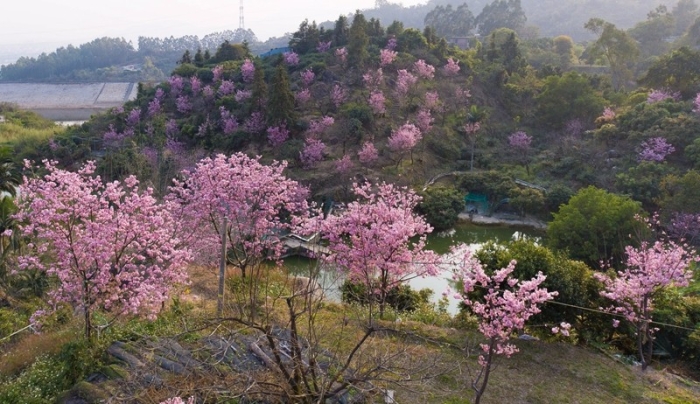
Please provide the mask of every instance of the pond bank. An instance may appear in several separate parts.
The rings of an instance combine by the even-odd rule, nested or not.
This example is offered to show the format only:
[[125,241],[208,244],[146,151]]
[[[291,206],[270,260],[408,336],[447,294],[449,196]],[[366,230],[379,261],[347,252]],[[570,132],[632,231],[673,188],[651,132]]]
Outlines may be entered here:
[[495,214],[491,216],[487,216],[478,214],[460,213],[458,216],[460,221],[480,225],[498,225],[513,226],[531,228],[538,230],[546,230],[547,225],[544,221],[528,216],[524,217],[502,214]]

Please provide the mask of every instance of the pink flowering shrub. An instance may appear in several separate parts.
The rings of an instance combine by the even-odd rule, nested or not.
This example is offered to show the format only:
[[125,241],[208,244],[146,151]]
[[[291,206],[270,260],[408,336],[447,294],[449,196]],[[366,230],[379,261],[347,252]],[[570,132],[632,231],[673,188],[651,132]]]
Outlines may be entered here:
[[297,92],[294,94],[295,100],[298,104],[302,105],[307,103],[311,99],[311,95],[310,90],[307,88]]
[[381,49],[380,52],[380,66],[386,66],[392,63],[396,58],[398,54],[397,52],[389,49]]
[[371,164],[375,162],[378,158],[378,152],[376,148],[373,143],[368,141],[364,143],[358,154],[359,161],[364,164]]
[[214,99],[214,94],[215,94],[214,90],[210,85],[206,85],[202,90],[202,96],[206,101],[210,101]]
[[212,70],[213,76],[213,80],[215,83],[222,80],[223,76],[223,67],[220,65],[216,65]]
[[404,152],[412,150],[422,138],[420,129],[412,124],[404,124],[397,130],[393,131],[388,141],[388,145],[391,150],[395,152]]
[[242,77],[244,82],[249,83],[253,81],[254,80],[255,72],[255,66],[253,62],[249,59],[245,59],[244,63],[241,66],[241,71]]
[[277,147],[283,143],[288,139],[289,135],[289,130],[286,129],[286,125],[280,125],[282,126],[270,127],[267,128],[267,138],[272,147]]
[[324,53],[328,51],[330,49],[331,45],[331,41],[327,41],[327,42],[320,41],[317,46],[316,49],[319,53]]
[[198,94],[201,90],[202,84],[201,80],[196,76],[192,76],[190,79],[190,84],[191,90],[194,95]]
[[286,64],[290,66],[294,66],[298,65],[300,61],[299,56],[298,54],[293,51],[289,51],[291,52],[284,52],[283,54],[283,58]]
[[395,50],[397,47],[397,40],[396,38],[392,36],[388,41],[386,46],[385,47],[386,49],[391,50]]
[[148,117],[152,118],[160,113],[162,108],[161,107],[161,102],[159,98],[155,96],[148,104],[147,113]]
[[176,120],[175,119],[171,119],[166,122],[165,128],[166,130],[166,136],[169,137],[174,137],[178,135],[179,133],[179,127]]
[[346,174],[350,172],[354,167],[354,164],[348,154],[345,154],[343,157],[335,161],[335,171],[339,173],[340,174]]
[[191,397],[186,401],[184,400],[180,397],[173,397],[159,403],[160,404],[196,404],[195,397]]
[[666,141],[666,139],[662,137],[654,137],[643,142],[640,146],[641,149],[638,155],[638,159],[641,161],[649,161],[660,162],[664,161],[666,157],[675,151],[675,147]]
[[416,124],[422,133],[426,133],[432,129],[432,124],[434,120],[429,109],[422,108],[418,112],[416,116]]
[[265,119],[263,113],[259,111],[254,111],[245,121],[244,125],[247,132],[253,134],[257,134],[262,132],[265,128]]
[[183,78],[179,76],[175,75],[169,78],[168,81],[170,85],[170,92],[173,97],[177,97],[181,92],[183,90],[184,84]]
[[310,69],[307,69],[300,73],[303,85],[308,87],[314,80],[315,76],[314,72]]
[[672,92],[667,89],[654,89],[649,92],[647,99],[647,103],[651,104],[669,99],[676,101],[680,100],[680,92]]
[[427,63],[422,59],[420,59],[414,63],[414,70],[417,76],[422,78],[431,79],[434,77],[435,70],[434,66]]
[[317,164],[323,160],[326,146],[321,140],[314,138],[307,138],[305,145],[303,149],[300,153],[300,159],[304,168],[314,168]]
[[233,82],[229,80],[223,80],[221,83],[217,92],[219,96],[223,97],[233,93],[235,87]]
[[235,98],[236,102],[242,102],[252,97],[252,91],[250,90],[236,90]]
[[308,134],[311,136],[317,136],[321,134],[328,128],[333,125],[335,121],[333,117],[327,116],[323,116],[322,118],[318,119],[311,120],[309,124]]
[[374,114],[380,115],[386,113],[386,99],[382,91],[372,91],[369,100],[369,104]]
[[363,75],[363,80],[364,84],[367,88],[371,90],[375,90],[379,88],[383,82],[383,72],[381,68],[374,71],[369,71]]
[[228,135],[233,133],[237,131],[239,127],[238,123],[234,116],[223,106],[219,108],[221,118],[220,123],[221,129],[223,130],[224,134]]
[[141,112],[139,108],[135,108],[130,111],[129,112],[126,119],[126,124],[130,127],[134,127],[139,125],[140,121],[140,114]]
[[434,109],[438,106],[439,100],[439,95],[437,91],[427,91],[424,97],[424,106],[429,109]]
[[396,84],[396,90],[397,94],[401,97],[405,96],[413,85],[417,82],[417,78],[412,74],[404,69],[400,69],[402,70],[398,70],[398,74]]
[[455,76],[458,74],[460,70],[459,61],[455,61],[454,59],[450,57],[447,61],[446,65],[444,66],[443,67],[443,72],[445,76]]
[[154,319],[169,295],[174,284],[186,282],[185,267],[192,256],[175,235],[179,232],[179,220],[171,214],[171,203],[158,203],[151,188],[139,189],[137,179],[131,175],[122,182],[115,181],[105,184],[99,177],[95,177],[95,162],[89,162],[75,173],[57,168],[55,162],[44,161],[45,175],[30,179],[25,177],[20,189],[21,198],[16,216],[22,234],[31,240],[18,259],[20,271],[39,270],[56,279],[57,287],[49,292],[49,302],[54,305],[65,303],[75,306],[84,314],[86,338],[90,337],[92,329],[92,315],[98,309],[112,316],[141,315]]
[[347,97],[347,90],[338,84],[333,87],[331,94],[331,100],[334,106],[338,108],[343,104]]
[[514,148],[521,150],[529,149],[530,145],[532,141],[532,137],[528,135],[522,131],[518,131],[508,136],[509,145]]
[[192,108],[192,106],[190,102],[188,97],[186,95],[182,95],[176,98],[176,105],[177,111],[181,113],[182,114],[186,114],[190,112]]

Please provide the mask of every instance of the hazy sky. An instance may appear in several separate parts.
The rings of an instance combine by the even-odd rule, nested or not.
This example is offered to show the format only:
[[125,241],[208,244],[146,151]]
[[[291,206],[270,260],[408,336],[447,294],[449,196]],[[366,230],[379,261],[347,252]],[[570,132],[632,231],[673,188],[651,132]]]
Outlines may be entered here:
[[[209,33],[238,28],[240,0],[9,0],[0,5],[0,46],[30,45],[48,43],[57,43],[78,45],[98,37],[123,37],[136,43],[138,35],[163,37],[168,36],[197,35],[201,37]],[[252,29],[261,41],[273,36],[280,36],[287,32],[294,32],[304,18],[317,21],[334,20],[340,15],[374,6],[375,0],[244,0],[245,28]],[[428,0],[396,0],[407,6],[424,3]]]

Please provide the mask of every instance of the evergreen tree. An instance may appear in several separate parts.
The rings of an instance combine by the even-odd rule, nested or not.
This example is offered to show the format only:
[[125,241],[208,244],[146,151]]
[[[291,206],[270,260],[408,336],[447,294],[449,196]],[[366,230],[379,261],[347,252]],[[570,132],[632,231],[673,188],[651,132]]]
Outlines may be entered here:
[[276,71],[271,83],[267,105],[267,121],[270,126],[275,126],[285,124],[293,124],[295,120],[294,107],[294,96],[290,88],[289,79],[285,65],[280,63],[277,67]]
[[267,88],[266,84],[265,79],[264,69],[260,66],[256,64],[253,82],[252,95],[252,100],[253,110],[257,110],[262,109],[266,102]]
[[348,61],[349,65],[358,69],[362,69],[369,55],[367,49],[369,42],[369,38],[366,32],[367,24],[366,20],[363,14],[358,10],[356,13],[349,31],[348,56]]
[[335,23],[335,27],[333,33],[333,46],[340,47],[346,46],[348,42],[349,32],[348,20],[346,16],[341,15]]
[[201,48],[199,48],[196,53],[194,57],[194,64],[198,67],[203,67],[204,61],[204,57]]

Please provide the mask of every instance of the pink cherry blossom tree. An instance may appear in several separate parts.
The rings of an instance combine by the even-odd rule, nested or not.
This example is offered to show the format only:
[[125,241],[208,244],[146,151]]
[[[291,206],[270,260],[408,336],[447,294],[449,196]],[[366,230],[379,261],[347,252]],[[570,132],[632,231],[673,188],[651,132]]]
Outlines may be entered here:
[[435,121],[429,109],[421,108],[418,112],[416,116],[416,124],[422,133],[426,133],[432,129],[432,123]]
[[344,48],[340,48],[336,49],[335,54],[336,58],[340,61],[341,64],[344,64],[346,62],[348,53],[346,47],[342,47]]
[[307,69],[300,73],[303,85],[308,87],[313,81],[315,77],[314,73],[311,69]]
[[327,42],[321,41],[320,41],[317,46],[316,48],[319,53],[324,53],[328,51],[330,49],[331,45],[331,41],[325,41]]
[[649,161],[660,162],[664,161],[666,157],[675,151],[675,147],[666,141],[666,139],[662,137],[654,137],[656,138],[651,138],[643,142],[640,146],[640,151],[637,158],[641,161]]
[[[633,325],[636,331],[638,353],[642,364],[642,370],[646,369],[651,359],[654,328],[650,327],[654,308],[654,299],[661,290],[673,287],[687,286],[693,275],[690,264],[699,260],[694,250],[688,250],[683,246],[671,242],[665,243],[657,241],[653,244],[644,241],[639,248],[627,246],[625,251],[627,256],[624,270],[618,271],[616,278],[602,273],[595,273],[594,277],[603,283],[605,289],[601,291],[601,295],[613,301],[614,305],[607,310],[621,315]],[[615,326],[620,322],[616,320]],[[647,349],[645,354],[645,344]]]
[[284,143],[288,139],[289,135],[289,131],[286,127],[286,125],[280,125],[282,126],[268,127],[267,132],[267,137],[269,142],[273,147],[277,147]]
[[347,97],[347,90],[340,85],[339,84],[335,84],[332,90],[331,95],[331,100],[334,106],[338,108],[344,103]]
[[460,70],[459,61],[455,61],[454,59],[450,57],[447,61],[446,65],[444,66],[443,67],[443,71],[444,75],[449,77],[452,76],[456,76],[459,72]]
[[307,88],[297,92],[294,94],[295,100],[299,105],[303,105],[307,103],[311,99],[311,95],[310,90]]
[[191,78],[190,76],[190,84],[191,90],[193,95],[197,95],[201,90],[202,86],[202,83],[200,79],[196,76],[192,76]]
[[648,105],[669,99],[676,101],[680,100],[681,97],[679,92],[672,92],[667,89],[652,89],[648,94],[647,101]]
[[[546,288],[539,288],[546,278],[541,272],[529,280],[519,280],[511,275],[517,263],[513,260],[507,267],[496,270],[491,274],[487,274],[483,266],[466,245],[463,244],[454,248],[445,259],[446,266],[454,268],[454,279],[463,287],[455,297],[461,300],[478,319],[478,329],[487,340],[480,344],[481,354],[478,359],[480,370],[471,382],[472,388],[475,392],[475,404],[479,403],[486,389],[495,359],[499,354],[508,357],[519,351],[517,347],[509,342],[513,333],[524,329],[526,321],[532,316],[540,312],[539,306],[552,299],[559,293],[548,292]],[[477,299],[473,293],[477,288],[484,292],[483,297]]]
[[290,52],[284,52],[283,54],[283,58],[286,64],[290,66],[294,66],[298,65],[300,61],[299,56],[296,52],[292,51],[288,51]]
[[244,63],[241,66],[241,72],[243,80],[246,83],[250,83],[254,80],[255,72],[255,66],[253,62],[249,59],[245,59]]
[[226,96],[233,93],[235,87],[233,82],[229,80],[223,80],[220,85],[217,92],[219,96]]
[[513,150],[518,159],[525,165],[526,170],[529,175],[529,156],[530,146],[533,138],[523,131],[518,131],[511,134],[508,138],[509,144]]
[[378,152],[376,148],[373,143],[368,141],[364,143],[362,147],[358,153],[358,157],[360,162],[367,165],[375,162],[378,158]]
[[304,148],[300,152],[300,159],[304,168],[310,169],[316,167],[317,164],[322,161],[324,157],[324,153],[326,149],[326,145],[320,140],[316,138],[310,137],[306,139]]
[[396,84],[396,92],[399,97],[404,97],[408,92],[413,85],[417,82],[417,78],[411,73],[404,69],[400,69],[398,72]]
[[[280,232],[294,227],[296,219],[304,216],[308,209],[305,199],[307,191],[295,181],[287,179],[283,173],[287,162],[273,162],[270,166],[261,164],[258,158],[250,158],[241,153],[228,156],[222,154],[201,160],[192,172],[183,172],[184,180],[175,180],[168,199],[177,203],[179,216],[185,230],[199,261],[212,262],[218,257],[222,245],[221,241],[222,225],[227,241],[227,261],[241,269],[243,277],[258,269],[261,262],[266,259],[277,260],[284,249],[280,239]],[[288,213],[294,218],[291,222],[284,219]]]
[[431,65],[427,63],[422,59],[420,59],[414,63],[414,70],[417,76],[423,78],[430,79],[434,78],[435,68]]
[[54,306],[63,303],[74,305],[84,314],[86,338],[90,338],[93,328],[93,313],[99,310],[112,315],[112,319],[99,326],[106,326],[119,317],[126,315],[142,315],[153,319],[169,296],[173,285],[187,281],[185,267],[190,259],[190,252],[176,236],[179,220],[171,214],[171,203],[158,203],[151,188],[140,190],[136,178],[132,176],[121,182],[103,183],[100,177],[94,177],[95,162],[88,162],[76,173],[57,168],[55,162],[44,161],[45,176],[25,179],[20,187],[19,212],[16,216],[22,234],[31,241],[18,259],[20,271],[32,269],[42,271],[58,280],[57,288],[49,292],[49,301]]
[[[336,264],[337,269],[354,281],[363,283],[368,291],[376,295],[379,306],[379,317],[383,316],[386,305],[386,298],[389,291],[415,277],[436,274],[438,269],[438,255],[425,249],[426,235],[433,230],[414,210],[421,198],[412,191],[389,184],[383,183],[376,186],[369,183],[363,185],[353,184],[353,191],[358,200],[349,203],[347,209],[338,215],[332,215],[319,223],[321,236],[328,242],[329,254],[322,259]],[[370,327],[372,324],[372,306],[370,302]]]
[[392,63],[396,58],[398,54],[396,51],[389,49],[381,49],[380,52],[380,66],[384,67]]
[[352,162],[351,158],[348,154],[344,154],[343,157],[335,161],[335,171],[339,173],[340,174],[346,174],[350,172],[354,167],[354,163]]
[[223,66],[219,65],[217,65],[212,69],[213,77],[213,81],[216,82],[221,81],[223,77],[223,73],[224,71]]
[[369,98],[369,104],[374,114],[381,115],[386,113],[386,99],[382,91],[372,91]]
[[391,150],[399,154],[399,159],[397,165],[399,165],[404,154],[407,152],[411,152],[411,161],[413,164],[412,154],[412,150],[422,138],[421,132],[419,128],[412,124],[403,124],[398,130],[393,131],[388,141],[388,145]]

